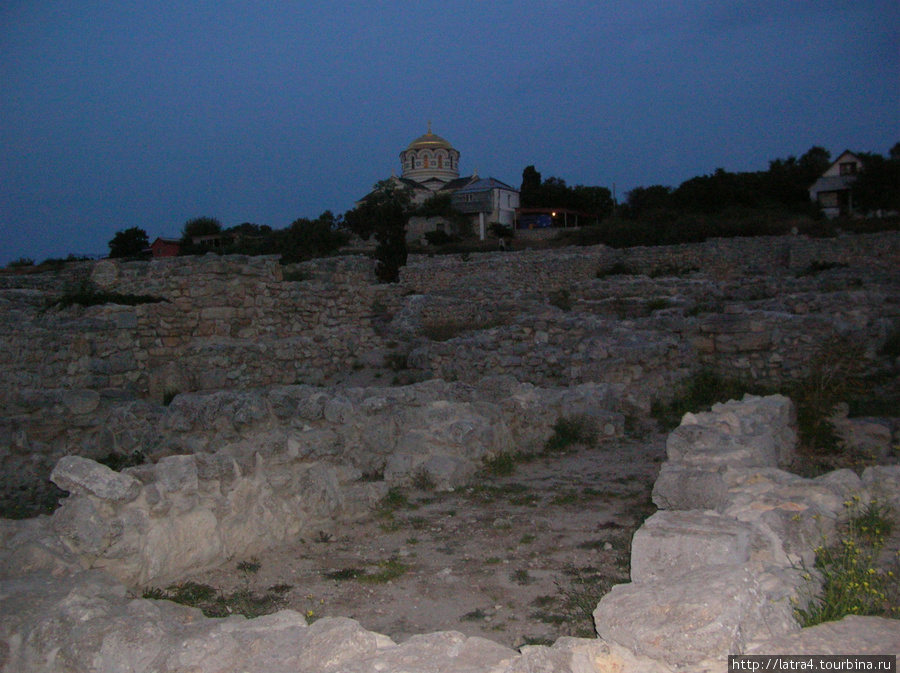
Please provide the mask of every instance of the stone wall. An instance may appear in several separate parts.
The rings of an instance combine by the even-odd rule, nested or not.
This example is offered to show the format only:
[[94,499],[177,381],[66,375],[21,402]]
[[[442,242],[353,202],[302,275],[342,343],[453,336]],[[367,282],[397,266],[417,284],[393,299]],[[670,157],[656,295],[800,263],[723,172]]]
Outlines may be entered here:
[[[70,504],[49,518],[0,522],[0,666],[2,673],[84,673],[125,670],[206,673],[247,670],[349,673],[356,671],[478,673],[725,672],[729,654],[900,654],[900,621],[856,616],[801,631],[793,616],[792,599],[802,604],[817,587],[802,576],[799,565],[811,562],[814,547],[833,532],[854,495],[863,505],[871,496],[900,509],[900,467],[869,468],[861,478],[844,469],[810,481],[776,467],[791,460],[795,446],[792,403],[779,396],[717,405],[711,413],[688,415],[668,440],[668,460],[654,490],[654,499],[661,508],[634,534],[630,584],[615,586],[594,611],[598,638],[563,638],[551,646],[525,646],[518,652],[481,638],[470,638],[453,631],[416,635],[400,645],[345,618],[324,618],[308,626],[302,614],[287,610],[253,620],[204,618],[199,610],[128,596],[128,588],[98,566],[138,582],[161,569],[141,561],[153,554],[173,568],[186,559],[199,564],[213,562],[197,552],[208,548],[225,557],[255,537],[278,536],[282,524],[297,530],[341,513],[332,475],[322,471],[305,480],[258,463],[252,472],[243,471],[232,457],[213,454],[168,457],[141,474],[115,474],[88,460],[72,456],[59,461],[54,478],[73,494]],[[378,492],[373,485],[357,483],[360,506]],[[321,463],[306,460],[306,470],[322,469]],[[227,509],[241,516],[216,517]]]
[[[124,454],[147,449],[160,404],[176,393],[243,389],[300,383],[325,384],[358,368],[373,367],[389,381],[404,367],[406,379],[440,378],[476,384],[486,376],[507,376],[543,387],[600,383],[618,386],[626,413],[645,414],[655,398],[670,396],[680,381],[700,367],[774,386],[807,374],[812,359],[835,335],[861,349],[867,367],[896,376],[896,365],[876,356],[880,346],[900,323],[900,234],[887,233],[831,239],[796,237],[715,240],[703,244],[619,250],[602,247],[411,258],[398,285],[377,285],[372,260],[360,256],[323,259],[283,268],[274,257],[203,257],[120,263],[112,260],[71,264],[56,273],[0,276],[0,369],[0,460],[5,494],[11,479],[43,482],[60,456],[73,452],[95,458],[110,450]],[[88,281],[103,292],[155,296],[163,301],[135,306],[50,307],[63,293]]]

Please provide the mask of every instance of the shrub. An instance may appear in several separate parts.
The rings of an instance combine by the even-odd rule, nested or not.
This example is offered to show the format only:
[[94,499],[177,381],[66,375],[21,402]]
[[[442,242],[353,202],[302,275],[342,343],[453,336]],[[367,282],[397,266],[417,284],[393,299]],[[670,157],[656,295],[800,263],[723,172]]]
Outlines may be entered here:
[[748,392],[764,392],[750,390],[749,386],[743,382],[722,377],[710,370],[700,370],[682,383],[672,400],[666,403],[655,400],[651,406],[651,415],[664,429],[669,430],[678,426],[684,414],[688,412],[708,411],[713,404],[741,398]]
[[593,446],[597,442],[598,433],[593,421],[585,415],[575,415],[568,417],[560,417],[553,426],[553,434],[545,441],[544,452],[562,452],[566,451],[576,444],[582,444],[588,446]]
[[802,380],[787,387],[785,393],[797,405],[797,418],[801,449],[814,454],[835,454],[841,449],[841,443],[830,420],[838,403],[845,401],[860,392],[864,353],[861,345],[846,337],[833,337],[824,344],[818,353],[809,363],[809,374]]
[[[840,539],[831,544],[827,541],[816,549],[815,567],[823,580],[822,589],[805,608],[795,608],[798,620],[805,627],[838,620],[848,615],[877,615],[885,617],[900,618],[900,594],[895,569],[880,569],[877,562],[893,524],[888,509],[873,502],[852,515],[841,531]],[[847,508],[859,508],[859,497],[844,503]],[[812,575],[806,572],[805,578],[812,581]]]

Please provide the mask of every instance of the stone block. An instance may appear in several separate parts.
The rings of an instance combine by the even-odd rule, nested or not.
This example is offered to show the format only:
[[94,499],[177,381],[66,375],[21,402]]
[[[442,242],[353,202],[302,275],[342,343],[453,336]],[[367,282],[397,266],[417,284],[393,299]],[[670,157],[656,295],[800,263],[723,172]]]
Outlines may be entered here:
[[77,456],[66,456],[58,461],[50,476],[51,481],[61,488],[74,495],[88,494],[101,499],[124,503],[130,502],[139,496],[141,485],[138,480],[126,474],[118,473],[103,465],[92,460]]
[[600,602],[594,614],[597,633],[602,639],[616,643],[637,654],[663,661],[673,666],[686,666],[710,659],[725,659],[727,655],[742,652],[747,644],[760,632],[780,635],[796,628],[796,624],[767,624],[765,618],[765,603],[767,599],[761,592],[754,572],[742,566],[709,566],[676,578],[662,578],[615,586]]
[[728,502],[728,488],[721,473],[682,465],[677,463],[665,462],[653,487],[652,496],[653,502],[661,510],[713,510],[722,511]]
[[692,574],[703,567],[717,565],[741,565],[750,560],[753,530],[751,525],[711,512],[684,512],[660,511],[649,517],[633,536],[631,560],[631,578],[633,582]]
[[848,616],[838,621],[830,622],[803,629],[797,632],[765,640],[755,641],[746,648],[745,654],[764,654],[775,653],[787,655],[844,655],[850,653],[857,655],[892,655],[900,657],[900,620],[896,620],[870,616]]

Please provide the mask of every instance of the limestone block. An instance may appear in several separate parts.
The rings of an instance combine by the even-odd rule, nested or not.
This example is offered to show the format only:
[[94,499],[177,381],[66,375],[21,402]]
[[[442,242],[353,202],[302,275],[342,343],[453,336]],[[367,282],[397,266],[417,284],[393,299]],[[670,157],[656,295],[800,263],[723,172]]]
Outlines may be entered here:
[[154,467],[157,484],[167,492],[174,493],[179,492],[187,494],[196,492],[199,486],[197,465],[194,456],[182,455],[162,458]]
[[[331,673],[369,673],[374,670],[384,673],[490,673],[518,655],[513,650],[481,637],[468,637],[456,631],[445,631],[413,636],[396,647],[383,647],[370,655],[345,664],[339,667],[300,668],[302,672]],[[555,673],[561,669],[530,669]],[[309,629],[313,628],[320,622],[316,621]],[[524,672],[529,669],[518,669]]]
[[900,620],[872,617],[848,616],[839,621],[826,623],[803,629],[797,632],[776,637],[771,639],[756,641],[748,645],[745,654],[764,654],[775,653],[789,655],[842,655],[850,653],[857,655],[895,655],[900,657]]
[[682,465],[678,463],[666,462],[662,466],[652,492],[653,503],[659,508],[665,510],[723,510],[728,498],[728,488],[720,471],[710,471]]
[[796,628],[795,624],[766,624],[764,620],[764,604],[767,599],[761,591],[754,572],[743,566],[709,566],[676,578],[661,578],[615,586],[600,602],[594,614],[597,633],[602,639],[616,643],[634,652],[676,666],[690,665],[707,659],[723,659],[729,654],[742,652],[746,644],[759,632],[766,630],[776,636]]
[[893,451],[893,445],[890,425],[886,422],[875,419],[855,418],[835,418],[831,421],[836,433],[847,448],[857,453],[877,459],[882,459],[890,456]]
[[649,517],[633,536],[631,560],[631,578],[633,582],[685,575],[710,565],[741,565],[750,560],[753,531],[751,525],[711,512],[682,512],[660,511]]
[[863,472],[861,482],[873,497],[880,503],[891,506],[895,513],[900,514],[900,464],[890,466],[875,466],[866,468]]
[[92,460],[77,456],[66,456],[58,461],[50,476],[51,481],[61,488],[74,495],[89,494],[101,499],[124,503],[132,501],[139,495],[141,486],[139,481],[128,475],[115,472],[109,468]]

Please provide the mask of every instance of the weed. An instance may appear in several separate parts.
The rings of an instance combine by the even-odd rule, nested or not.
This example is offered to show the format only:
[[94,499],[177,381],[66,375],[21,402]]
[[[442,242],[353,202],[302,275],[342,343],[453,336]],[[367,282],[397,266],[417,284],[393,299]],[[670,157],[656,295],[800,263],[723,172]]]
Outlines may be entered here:
[[355,568],[348,568],[339,570],[326,572],[322,575],[328,579],[337,581],[341,581],[357,579],[364,574],[363,570]]
[[528,533],[522,535],[518,543],[524,545],[530,544],[536,540],[536,535]]
[[358,577],[359,581],[369,584],[384,584],[392,581],[400,577],[408,570],[408,566],[400,561],[391,559],[378,563],[378,571],[371,573],[367,573]]
[[788,387],[784,392],[796,403],[798,428],[801,448],[808,454],[833,455],[840,451],[841,443],[830,420],[836,405],[860,392],[864,355],[862,346],[845,337],[834,337],[826,342],[809,364],[809,374],[802,380]]
[[487,614],[483,609],[478,608],[460,617],[460,621],[483,621],[487,618]]
[[422,491],[432,491],[436,488],[436,484],[430,474],[427,470],[422,469],[417,471],[413,478],[412,483],[413,487]]
[[255,558],[253,558],[249,561],[242,561],[237,564],[237,570],[246,575],[258,573],[261,567],[261,563]]
[[528,571],[524,569],[514,571],[510,576],[510,579],[516,583],[523,586],[528,585],[534,582],[534,579],[529,575]]
[[597,440],[598,434],[595,424],[585,415],[574,415],[569,417],[560,417],[553,426],[553,433],[545,442],[544,449],[545,453],[558,452],[564,452],[570,449],[573,445],[580,444],[593,447]]
[[318,531],[313,538],[314,542],[323,544],[331,542],[333,535],[324,531]]
[[523,454],[520,452],[515,453],[507,452],[502,452],[492,456],[483,458],[484,470],[485,475],[496,477],[512,475],[515,471],[518,463],[523,461]]
[[[900,591],[897,580],[900,564],[894,563],[895,569],[878,569],[877,560],[893,525],[888,509],[873,502],[853,514],[842,528],[839,540],[829,545],[827,540],[816,549],[815,568],[822,577],[822,589],[805,608],[795,607],[795,614],[804,627],[837,620],[849,615],[876,615],[900,619]],[[859,501],[858,497],[843,504],[850,509],[858,509]],[[805,579],[812,581],[811,573],[804,572]]]
[[616,578],[610,578],[602,574],[594,567],[578,568],[570,564],[564,570],[565,579],[554,582],[560,595],[542,597],[531,604],[542,609],[531,616],[549,624],[559,626],[566,625],[570,634],[582,637],[588,637],[593,634],[593,612],[601,598],[610,590]]

